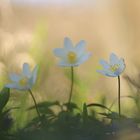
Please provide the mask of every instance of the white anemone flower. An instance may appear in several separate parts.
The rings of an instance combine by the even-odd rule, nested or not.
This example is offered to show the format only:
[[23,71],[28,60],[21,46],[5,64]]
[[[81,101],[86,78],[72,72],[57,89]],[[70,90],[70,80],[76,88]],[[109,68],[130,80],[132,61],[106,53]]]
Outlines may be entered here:
[[20,74],[11,74],[9,75],[10,79],[10,80],[13,82],[6,85],[5,86],[5,87],[14,89],[23,90],[30,90],[35,83],[36,81],[38,66],[36,65],[33,70],[34,71],[31,71],[28,63],[24,63],[23,66],[22,73]]
[[54,49],[54,54],[61,59],[59,63],[59,66],[68,67],[73,67],[78,66],[86,61],[91,55],[91,53],[87,53],[85,50],[85,46],[86,44],[84,40],[82,40],[74,47],[71,40],[70,39],[66,37],[65,39],[64,37],[64,48],[58,48]]
[[98,70],[96,71],[106,76],[113,77],[117,77],[125,70],[125,66],[124,59],[122,58],[118,58],[113,52],[110,56],[110,62],[109,63],[104,60],[100,60],[100,64],[102,65],[103,69],[102,70]]

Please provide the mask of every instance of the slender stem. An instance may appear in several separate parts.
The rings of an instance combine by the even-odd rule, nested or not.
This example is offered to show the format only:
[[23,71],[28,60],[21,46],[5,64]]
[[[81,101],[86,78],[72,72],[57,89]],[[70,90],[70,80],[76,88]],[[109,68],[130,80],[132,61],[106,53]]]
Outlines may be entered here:
[[120,76],[118,76],[118,104],[119,116],[121,116],[121,104],[120,97],[121,99],[120,94]]
[[41,120],[41,116],[39,112],[35,98],[30,88],[29,90],[28,90],[33,100],[35,105],[36,111],[40,120]]
[[73,89],[74,77],[74,69],[75,68],[71,67],[71,82],[70,95],[69,96],[68,105],[70,105],[72,96]]

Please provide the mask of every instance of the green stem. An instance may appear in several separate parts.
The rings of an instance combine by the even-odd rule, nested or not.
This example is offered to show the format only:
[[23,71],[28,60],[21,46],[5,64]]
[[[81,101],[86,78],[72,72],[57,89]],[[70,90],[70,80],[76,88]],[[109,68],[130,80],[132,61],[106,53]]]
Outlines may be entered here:
[[30,88],[29,90],[28,90],[33,100],[35,105],[36,111],[41,122],[41,116],[39,112],[35,98]]
[[73,91],[73,87],[74,79],[74,69],[75,68],[71,67],[71,82],[70,95],[69,96],[68,105],[70,105]]
[[121,116],[121,104],[120,97],[121,99],[120,94],[120,76],[118,76],[118,104],[119,116]]

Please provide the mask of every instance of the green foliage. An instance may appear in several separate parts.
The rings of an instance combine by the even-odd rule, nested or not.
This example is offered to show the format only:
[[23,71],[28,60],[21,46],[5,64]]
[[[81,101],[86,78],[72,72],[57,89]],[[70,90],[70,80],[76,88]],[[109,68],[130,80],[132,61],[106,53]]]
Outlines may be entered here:
[[9,131],[12,125],[13,121],[12,117],[11,116],[10,112],[13,108],[12,107],[9,109],[5,109],[5,107],[9,100],[10,94],[10,89],[6,88],[3,88],[0,93],[0,138],[3,140],[13,137],[13,136],[9,134]]
[[[5,140],[48,140],[46,139],[53,140],[91,140],[95,139],[100,140],[110,140],[112,139],[119,140],[118,135],[119,135],[121,131],[129,130],[132,131],[136,129],[139,133],[139,130],[137,126],[137,121],[136,123],[135,119],[128,118],[125,116],[119,116],[118,113],[111,110],[106,106],[99,103],[92,103],[87,105],[85,102],[83,105],[82,110],[80,110],[81,107],[74,103],[66,104],[61,104],[61,103],[57,101],[51,102],[46,101],[38,104],[38,108],[40,113],[41,113],[41,123],[37,116],[35,117],[23,127],[19,129],[17,129],[12,135],[11,134],[12,138],[7,136]],[[96,112],[91,113],[91,109],[95,109],[93,108],[101,108],[103,112],[99,113],[97,113],[104,117],[105,118],[101,120],[97,117],[95,116]],[[30,106],[27,111],[30,112],[30,111],[35,109],[35,106]],[[8,136],[8,134],[5,135]],[[3,134],[2,137],[4,136]]]
[[1,92],[0,93],[0,112],[2,112],[5,106],[9,100],[10,94],[10,89],[8,88],[3,88]]
[[91,103],[93,104],[88,104],[87,107],[101,107],[99,108],[108,109],[106,110],[111,111],[109,108],[101,104],[97,103]]
[[[76,113],[75,114],[75,109],[77,110],[78,108],[76,104],[73,103],[69,106],[71,106],[71,110],[67,110],[67,106],[66,104],[62,105],[59,104],[59,102],[43,102],[38,105],[40,112],[41,110],[42,116],[43,124],[38,123],[37,118],[36,118],[29,124],[24,128],[16,133],[19,140],[27,140],[31,139],[38,140],[42,139],[43,140],[47,139],[56,140],[66,140],[64,139],[73,140],[88,140],[97,139],[102,140],[102,139],[106,140],[108,136],[106,134],[106,128],[110,127],[104,124],[104,123],[99,121],[98,119],[93,116],[88,115],[87,111],[87,107],[85,103],[83,106],[83,110]],[[51,114],[53,113],[52,108],[53,106],[57,106],[60,107],[60,112]],[[32,107],[28,109],[34,109],[34,107]]]

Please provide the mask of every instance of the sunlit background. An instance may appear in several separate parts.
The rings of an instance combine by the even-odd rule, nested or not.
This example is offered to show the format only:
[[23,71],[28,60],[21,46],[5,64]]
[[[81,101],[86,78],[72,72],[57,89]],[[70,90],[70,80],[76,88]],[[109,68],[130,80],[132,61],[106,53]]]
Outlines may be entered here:
[[[85,63],[74,69],[76,78],[74,89],[73,101],[78,102],[80,106],[84,102],[90,103],[95,102],[103,102],[109,106],[117,97],[117,82],[116,78],[109,78],[96,73],[96,70],[101,68],[98,62],[101,58],[108,59],[111,52],[116,53],[119,57],[123,57],[125,59],[126,69],[123,75],[128,75],[133,78],[138,78],[139,74],[140,60],[139,62],[140,48],[140,1],[124,0],[1,0],[0,3],[0,78],[0,84],[1,88],[8,81],[8,73],[20,72],[23,63],[28,62],[32,67],[36,64],[40,66],[37,82],[33,90],[38,102],[45,100],[58,100],[62,102],[67,102],[70,88],[69,72],[70,72],[68,68],[62,68],[57,66],[58,59],[54,55],[52,51],[54,48],[63,47],[63,41],[64,37],[70,37],[75,44],[83,38],[87,43],[87,50],[92,52],[92,57]],[[17,91],[12,90],[13,94],[12,95],[11,104],[19,105],[24,104],[27,98],[31,98],[22,93],[17,95]],[[134,94],[129,87],[126,80],[122,76],[121,87],[122,93],[121,91],[122,96],[126,96]],[[131,110],[133,106],[133,102],[128,102],[124,97],[122,106],[122,110],[132,116]],[[26,120],[27,114],[21,115],[21,111],[16,117],[22,117]],[[27,106],[33,102],[29,100],[31,103],[26,103]],[[129,107],[125,107],[128,105],[129,103]]]

